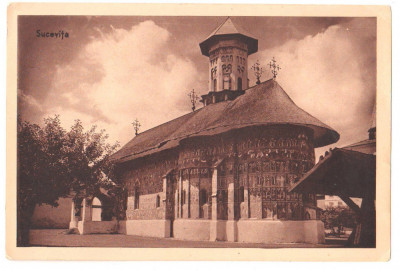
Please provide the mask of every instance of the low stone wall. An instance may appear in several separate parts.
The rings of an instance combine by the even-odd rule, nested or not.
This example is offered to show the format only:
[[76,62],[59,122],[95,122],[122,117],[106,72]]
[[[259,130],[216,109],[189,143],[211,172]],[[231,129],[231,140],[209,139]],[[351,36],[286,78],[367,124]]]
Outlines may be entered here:
[[85,222],[79,221],[78,224],[78,229],[81,235],[82,234],[104,234],[117,233],[118,231],[118,222],[116,221],[83,221]]
[[32,218],[32,229],[55,229],[57,228],[68,229],[71,215],[71,210],[72,198],[66,197],[68,198],[60,198],[58,201],[59,207],[53,207],[49,205],[45,204],[40,206],[39,205],[35,206],[34,212]]
[[129,235],[147,236],[152,237],[161,237],[163,238],[170,237],[170,220],[127,220],[126,223],[126,234]]

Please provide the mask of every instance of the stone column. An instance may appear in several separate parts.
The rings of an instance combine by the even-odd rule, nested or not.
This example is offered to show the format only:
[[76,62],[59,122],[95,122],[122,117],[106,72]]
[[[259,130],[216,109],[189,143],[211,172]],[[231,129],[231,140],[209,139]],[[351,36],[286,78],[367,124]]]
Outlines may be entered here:
[[87,206],[87,200],[85,197],[82,202],[82,221],[91,221],[91,207],[89,206]]
[[210,231],[210,241],[217,241],[218,239],[218,208],[217,203],[218,205],[217,196],[217,190],[218,182],[217,184],[218,176],[218,171],[216,167],[213,169],[212,180],[211,178],[212,186],[212,193],[211,198],[212,196],[212,202],[211,206],[212,208],[211,212]]
[[175,218],[178,219],[179,217],[179,198],[180,200],[179,195],[179,188],[177,185],[176,189],[175,198]]
[[85,223],[91,221],[91,212],[90,207],[87,206],[87,200],[85,197],[82,202],[82,208],[81,212],[82,216],[82,221],[79,221],[78,224],[78,229],[80,233],[80,234],[84,234],[88,231],[85,231]]
[[[190,218],[195,219],[199,219],[200,217],[200,178],[191,178],[190,183],[190,201],[191,199],[190,206]],[[198,168],[199,174],[200,176],[200,171]]]
[[182,218],[182,173],[181,171],[179,175],[178,188],[178,210],[179,216],[177,217]]
[[69,229],[77,228],[78,224],[78,222],[75,216],[75,204],[73,199],[72,198],[71,207],[71,217],[69,227]]
[[217,196],[217,190],[218,182],[217,184],[218,176],[218,170],[215,168],[214,167],[212,178],[212,220],[215,220],[215,222],[218,218],[218,212],[217,203],[218,205]]
[[164,210],[164,214],[163,215],[164,219],[167,219],[168,214],[167,214],[169,206],[168,206],[167,191],[167,177],[166,175],[162,177],[163,183],[163,190],[162,197],[160,199],[160,206],[162,206],[162,202],[164,203],[163,210]]
[[241,210],[240,217],[242,219],[246,219],[250,218],[249,198],[249,191],[248,189],[244,189],[244,195],[243,202],[240,203],[240,212]]
[[234,181],[228,184],[228,219],[226,227],[227,240],[233,242],[237,241],[237,223],[235,219],[235,186]]

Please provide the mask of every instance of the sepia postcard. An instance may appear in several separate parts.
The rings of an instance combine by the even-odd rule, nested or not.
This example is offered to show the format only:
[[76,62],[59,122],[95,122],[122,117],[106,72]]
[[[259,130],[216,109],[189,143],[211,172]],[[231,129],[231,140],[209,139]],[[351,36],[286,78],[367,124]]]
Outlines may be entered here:
[[390,257],[391,44],[391,7],[377,6],[239,5],[201,4],[31,4],[10,4],[8,11],[7,162],[7,257],[16,260],[255,260],[282,261],[388,261]]

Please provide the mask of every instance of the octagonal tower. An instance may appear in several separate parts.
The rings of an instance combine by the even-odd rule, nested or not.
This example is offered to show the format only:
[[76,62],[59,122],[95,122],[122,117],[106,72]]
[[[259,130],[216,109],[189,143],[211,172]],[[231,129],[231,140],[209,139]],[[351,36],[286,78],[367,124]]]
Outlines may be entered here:
[[222,101],[235,99],[239,95],[243,94],[243,90],[248,88],[248,73],[247,60],[248,56],[258,51],[258,40],[252,37],[243,30],[234,25],[229,16],[225,21],[210,34],[200,45],[202,54],[209,57],[209,93],[202,96],[202,102],[206,105]]

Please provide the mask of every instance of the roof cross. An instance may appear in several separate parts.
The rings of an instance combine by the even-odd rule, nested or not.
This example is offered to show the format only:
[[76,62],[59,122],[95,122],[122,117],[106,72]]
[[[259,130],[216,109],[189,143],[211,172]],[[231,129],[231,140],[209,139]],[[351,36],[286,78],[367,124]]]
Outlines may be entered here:
[[261,66],[260,68],[260,64],[258,59],[255,64],[252,67],[253,70],[257,80],[256,83],[256,84],[260,84],[261,83],[260,79],[263,72],[263,70]]
[[134,126],[135,134],[136,135],[138,135],[138,131],[139,131],[141,125],[137,118],[136,119],[132,124]]
[[192,106],[192,111],[194,111],[196,107],[197,102],[199,99],[198,95],[195,92],[193,88],[192,92],[191,90],[188,95],[190,98]]
[[273,75],[273,76],[274,81],[277,75],[279,70],[281,69],[279,65],[276,64],[276,61],[274,57],[273,57],[270,63],[269,62],[270,69],[271,67],[271,72]]

